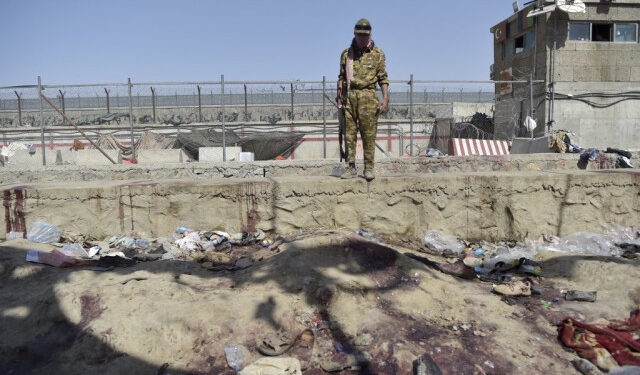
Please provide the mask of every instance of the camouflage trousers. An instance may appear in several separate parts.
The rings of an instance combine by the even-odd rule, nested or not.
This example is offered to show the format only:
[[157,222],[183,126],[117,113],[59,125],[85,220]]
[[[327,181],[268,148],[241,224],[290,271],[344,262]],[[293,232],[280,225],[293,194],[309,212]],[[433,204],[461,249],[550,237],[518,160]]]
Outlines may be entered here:
[[377,131],[377,123],[379,112],[377,95],[375,89],[368,89],[360,90],[350,89],[348,93],[347,103],[345,112],[346,126],[346,138],[348,146],[348,150],[347,163],[355,163],[356,155],[357,135],[359,130],[362,139],[363,147],[365,169],[373,169],[374,165],[375,146],[375,142]]

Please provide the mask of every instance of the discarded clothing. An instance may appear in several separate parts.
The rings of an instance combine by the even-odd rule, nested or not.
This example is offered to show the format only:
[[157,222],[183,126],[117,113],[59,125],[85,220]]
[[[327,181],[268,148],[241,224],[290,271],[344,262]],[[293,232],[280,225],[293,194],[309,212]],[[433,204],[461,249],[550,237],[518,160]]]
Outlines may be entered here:
[[574,349],[581,357],[589,360],[603,370],[608,371],[613,367],[627,365],[640,366],[640,338],[638,334],[640,330],[640,310],[635,310],[631,317],[623,321],[612,320],[607,324],[590,324],[581,322],[571,318],[566,318],[559,329],[559,336],[564,345]]
[[606,148],[605,153],[615,153],[621,156],[625,157],[629,159],[633,156],[632,155],[629,151],[622,150],[615,148],[607,147],[607,150]]
[[549,142],[549,149],[556,152],[557,153],[565,153],[567,149],[565,141],[565,137],[566,133],[561,131],[552,135]]
[[593,148],[589,148],[584,150],[580,153],[580,159],[583,160],[589,159],[587,160],[595,161],[598,153],[598,149]]

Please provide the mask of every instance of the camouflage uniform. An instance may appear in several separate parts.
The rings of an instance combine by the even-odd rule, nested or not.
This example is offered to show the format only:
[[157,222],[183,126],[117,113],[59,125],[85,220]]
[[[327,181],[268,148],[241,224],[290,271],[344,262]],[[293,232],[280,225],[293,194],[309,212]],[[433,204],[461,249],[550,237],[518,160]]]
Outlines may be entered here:
[[365,169],[373,169],[374,164],[375,144],[377,129],[377,121],[379,113],[378,98],[375,88],[377,84],[381,86],[389,83],[386,68],[385,53],[372,42],[371,46],[362,51],[358,52],[355,43],[342,52],[340,66],[340,79],[346,80],[346,66],[348,57],[351,49],[353,55],[353,77],[348,86],[345,115],[346,121],[346,136],[348,147],[347,163],[351,164],[355,163],[357,135],[359,129],[363,144]]

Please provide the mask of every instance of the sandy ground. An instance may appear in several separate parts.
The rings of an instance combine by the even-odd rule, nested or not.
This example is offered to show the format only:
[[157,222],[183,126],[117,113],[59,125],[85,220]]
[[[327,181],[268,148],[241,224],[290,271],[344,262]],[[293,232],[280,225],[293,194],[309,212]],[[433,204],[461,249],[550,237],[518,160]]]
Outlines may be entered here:
[[[544,275],[539,281],[546,291],[540,296],[519,297],[510,305],[491,292],[491,283],[465,280],[441,273],[405,255],[411,252],[443,263],[442,258],[395,246],[385,247],[348,234],[320,233],[283,244],[277,251],[251,249],[255,263],[246,269],[213,271],[202,267],[201,260],[148,262],[104,272],[90,270],[87,266],[62,269],[25,262],[26,249],[52,250],[51,246],[16,239],[0,245],[0,373],[15,374],[161,373],[234,374],[225,362],[224,345],[241,343],[246,349],[245,365],[261,357],[256,348],[265,338],[291,336],[311,327],[315,335],[306,334],[286,356],[299,358],[306,374],[322,374],[356,362],[361,368],[334,373],[412,374],[412,360],[428,352],[444,374],[578,374],[569,361],[576,355],[562,347],[557,338],[557,325],[566,315],[592,320],[600,318],[626,318],[640,303],[640,260],[541,252],[536,259],[541,263]],[[596,303],[566,302],[561,297],[561,289],[598,290]],[[542,303],[559,297],[559,301],[546,308]],[[208,260],[221,260],[225,256],[213,254]],[[166,363],[167,371],[157,371]]]

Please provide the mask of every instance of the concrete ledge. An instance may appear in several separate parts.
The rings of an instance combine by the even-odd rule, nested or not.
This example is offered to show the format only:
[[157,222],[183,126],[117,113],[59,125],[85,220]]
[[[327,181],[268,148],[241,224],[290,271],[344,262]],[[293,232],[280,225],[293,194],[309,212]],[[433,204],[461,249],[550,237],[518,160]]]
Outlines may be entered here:
[[544,136],[546,137],[534,138],[515,138],[512,142],[511,154],[522,154],[545,153],[550,153],[549,144],[550,136]]
[[[273,177],[290,176],[323,176],[338,175],[342,173],[345,164],[334,160],[291,161],[221,162],[178,163],[174,164],[110,165],[85,167],[81,166],[34,166],[26,168],[9,167],[0,169],[0,184],[18,184],[61,181],[68,182],[154,179],[191,178],[195,179]],[[376,162],[376,175],[381,176],[395,176],[400,174],[498,171],[513,171],[537,169],[544,171],[569,170],[578,170],[578,154],[531,154],[524,155],[445,157],[425,158],[403,158],[383,159]],[[605,155],[596,162],[589,162],[586,169],[614,169],[617,154]],[[640,153],[634,153],[631,162],[636,166]],[[358,162],[358,168],[362,170],[362,163]]]
[[602,231],[602,222],[627,226],[636,225],[640,220],[640,172],[631,170],[615,171],[468,173],[406,175],[398,177],[379,177],[369,184],[362,179],[348,180],[323,177],[288,177],[233,179],[196,179],[93,182],[71,186],[67,183],[3,186],[5,214],[0,221],[0,239],[9,230],[21,230],[40,219],[68,230],[85,233],[100,239],[112,234],[135,231],[154,236],[165,236],[180,226],[230,231],[254,231],[258,228],[275,233],[289,233],[304,229],[366,228],[381,234],[417,239],[427,230],[435,229],[473,239],[495,240],[504,238],[521,239],[548,233],[563,235],[580,231]]
[[[198,162],[223,162],[223,147],[200,147],[198,150]],[[235,159],[236,155],[242,151],[241,147],[226,147],[226,154],[227,160]]]

